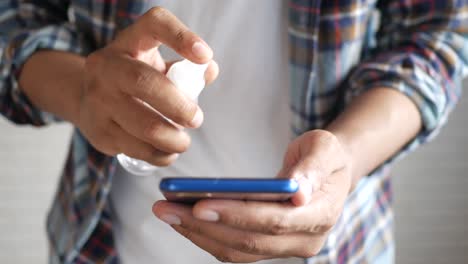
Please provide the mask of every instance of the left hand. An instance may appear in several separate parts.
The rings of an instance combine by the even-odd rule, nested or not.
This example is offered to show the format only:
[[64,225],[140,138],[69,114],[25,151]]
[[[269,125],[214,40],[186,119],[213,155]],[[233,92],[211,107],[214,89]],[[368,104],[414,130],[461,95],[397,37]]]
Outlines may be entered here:
[[191,206],[163,201],[157,201],[153,207],[154,214],[199,247],[208,252],[223,262],[238,262],[245,263],[274,258],[297,257],[307,258],[316,255],[322,247],[330,230],[339,218],[347,196],[351,189],[351,162],[344,148],[332,133],[322,130],[315,130],[306,133],[295,139],[289,146],[284,159],[283,167],[277,177],[297,179],[301,188],[289,202],[267,202],[224,200],[202,200]]

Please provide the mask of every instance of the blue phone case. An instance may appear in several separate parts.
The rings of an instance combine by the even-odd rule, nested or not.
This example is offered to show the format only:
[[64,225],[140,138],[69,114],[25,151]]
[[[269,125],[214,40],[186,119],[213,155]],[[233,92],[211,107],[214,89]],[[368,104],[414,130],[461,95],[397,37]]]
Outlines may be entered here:
[[163,178],[160,183],[160,187],[161,191],[174,192],[244,192],[273,193],[292,193],[296,192],[298,188],[298,184],[295,180],[287,179],[250,179],[228,178]]
[[192,203],[201,199],[228,199],[247,200],[270,201],[283,201],[289,199],[299,188],[297,181],[290,179],[262,179],[218,178],[165,178],[161,180],[159,187],[167,200],[171,201]]

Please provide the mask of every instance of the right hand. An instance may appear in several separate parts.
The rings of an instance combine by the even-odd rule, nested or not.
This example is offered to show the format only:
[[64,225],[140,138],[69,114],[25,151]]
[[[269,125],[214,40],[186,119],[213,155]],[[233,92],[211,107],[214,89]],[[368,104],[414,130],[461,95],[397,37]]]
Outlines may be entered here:
[[89,55],[86,59],[78,116],[75,123],[81,131],[94,147],[105,154],[113,156],[120,153],[142,160],[157,166],[166,166],[174,162],[179,153],[186,151],[190,144],[190,136],[179,127],[198,128],[203,121],[203,113],[196,103],[184,95],[165,75],[168,64],[164,62],[157,48],[162,44],[167,45],[179,54],[195,63],[210,63],[205,75],[206,82],[210,83],[216,78],[218,71],[217,64],[212,60],[213,52],[203,40],[193,33],[172,14],[163,8],[155,7],[150,10],[130,26],[118,34],[115,40],[105,47]]

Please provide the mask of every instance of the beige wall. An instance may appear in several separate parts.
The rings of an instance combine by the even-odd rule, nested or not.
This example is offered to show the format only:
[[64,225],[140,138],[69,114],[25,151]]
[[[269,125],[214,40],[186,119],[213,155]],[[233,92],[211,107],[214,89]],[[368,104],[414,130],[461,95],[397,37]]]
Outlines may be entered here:
[[[396,205],[397,263],[468,263],[468,136],[466,132],[468,121],[468,96],[465,95],[460,105],[452,116],[448,126],[436,140],[399,164],[394,172]],[[57,125],[43,129],[35,129],[28,127],[15,127],[0,119],[0,263],[45,263],[47,259],[47,247],[44,230],[45,214],[54,191],[59,171],[63,163],[71,128],[66,125]]]
[[[397,250],[397,263],[468,263],[468,89],[465,88],[465,94],[449,120],[447,126],[433,142],[425,146],[398,164],[394,173],[395,190]],[[468,87],[467,81],[464,87]]]
[[45,215],[54,192],[60,171],[65,155],[71,128],[66,125],[55,126],[44,129],[36,129],[28,127],[15,127],[1,119],[0,124],[1,135],[0,142],[0,263],[46,263],[47,257],[47,246],[45,236]]

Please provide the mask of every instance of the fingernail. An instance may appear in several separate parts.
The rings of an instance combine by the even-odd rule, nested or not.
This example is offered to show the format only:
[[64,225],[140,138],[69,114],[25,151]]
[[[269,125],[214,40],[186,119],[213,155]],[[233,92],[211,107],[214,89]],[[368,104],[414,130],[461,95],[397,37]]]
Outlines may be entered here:
[[197,42],[195,42],[192,47],[192,51],[195,56],[201,59],[211,58],[213,53],[210,48],[206,46],[207,45],[199,41]]
[[198,213],[200,214],[197,214],[197,218],[201,220],[212,222],[215,222],[219,220],[219,215],[217,212],[210,210],[203,210]]
[[181,221],[179,217],[175,215],[171,214],[160,215],[159,219],[166,223],[170,225],[180,225],[181,223]]
[[195,115],[191,121],[190,124],[190,126],[195,127],[199,127],[202,123],[204,118],[203,113],[201,110],[197,110],[196,114]]

